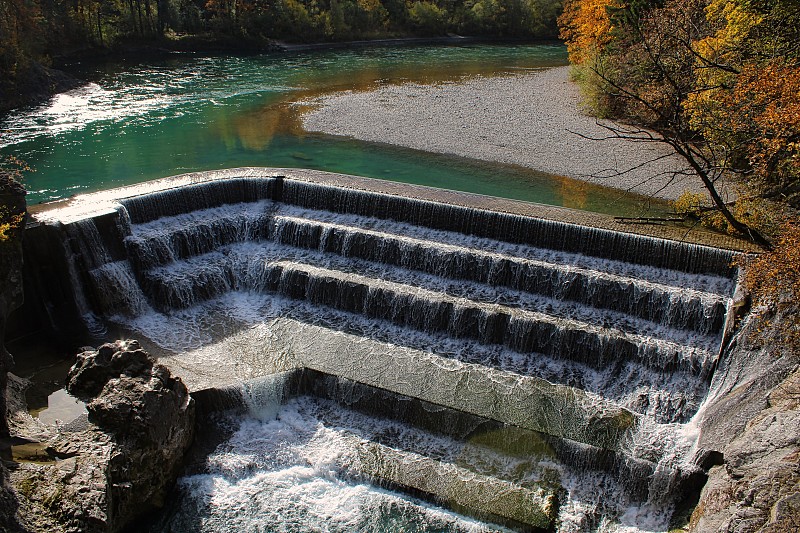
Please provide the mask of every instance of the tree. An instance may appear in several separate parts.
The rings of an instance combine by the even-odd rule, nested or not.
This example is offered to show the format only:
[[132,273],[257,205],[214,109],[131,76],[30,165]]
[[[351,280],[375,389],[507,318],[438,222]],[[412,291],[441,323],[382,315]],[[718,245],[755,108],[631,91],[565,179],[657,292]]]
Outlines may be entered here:
[[595,100],[603,113],[622,118],[634,126],[612,129],[609,134],[640,141],[667,143],[687,163],[687,171],[701,179],[712,202],[731,229],[767,247],[769,243],[757,228],[735,214],[720,192],[721,183],[733,180],[748,187],[739,191],[742,198],[758,195],[786,200],[786,194],[797,194],[797,102],[800,98],[795,74],[797,41],[785,38],[786,20],[798,21],[796,2],[773,0],[765,4],[742,0],[731,2],[696,0],[638,1],[620,5],[607,5],[603,30],[580,24],[581,6],[596,6],[597,0],[575,0],[576,5],[561,18],[562,34],[575,49],[570,58],[593,75],[585,78],[603,98]]
[[611,14],[608,8],[619,7],[616,0],[567,0],[564,4],[564,10],[558,21],[560,28],[560,36],[566,43],[571,63],[581,64],[596,58],[602,53],[606,45],[612,41],[611,27]]
[[699,51],[716,68],[706,68],[697,80],[710,89],[688,96],[686,107],[694,128],[701,132],[708,142],[733,155],[733,163],[753,193],[761,197],[784,202],[795,208],[800,208],[800,82],[800,3],[774,0],[758,3],[742,0],[727,2],[712,0],[707,11],[707,19],[713,31],[696,45]]
[[40,28],[40,12],[38,4],[31,0],[0,0],[0,111],[4,110],[7,105],[17,99],[17,95],[25,89],[26,78],[29,74],[32,67],[32,59],[40,53],[42,43],[38,37]]
[[448,22],[446,10],[431,2],[425,1],[413,2],[408,9],[409,22],[416,31],[424,35],[443,35],[446,31]]

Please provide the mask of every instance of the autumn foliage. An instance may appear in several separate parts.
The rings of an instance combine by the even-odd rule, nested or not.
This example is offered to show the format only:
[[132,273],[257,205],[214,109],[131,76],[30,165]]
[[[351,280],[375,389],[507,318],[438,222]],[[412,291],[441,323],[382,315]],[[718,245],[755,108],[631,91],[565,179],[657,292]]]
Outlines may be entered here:
[[[569,0],[559,21],[571,58],[579,70],[592,72],[578,78],[592,86],[583,92],[602,95],[593,99],[596,114],[615,117],[656,131],[688,162],[687,167],[701,178],[708,192],[707,201],[683,198],[681,208],[697,203],[697,215],[721,229],[752,237],[756,232],[769,234],[792,209],[800,209],[800,13],[800,2],[793,0],[626,0]],[[722,189],[735,193],[735,199],[723,199]]]
[[800,219],[786,222],[781,236],[774,250],[759,256],[746,265],[745,283],[750,291],[757,310],[767,317],[781,313],[781,319],[772,323],[767,319],[766,327],[776,326],[776,333],[782,346],[795,356],[800,358],[800,267]]
[[560,28],[560,36],[567,44],[570,61],[576,64],[580,64],[593,57],[597,56],[612,39],[612,26],[609,8],[618,7],[617,0],[566,0],[563,13],[558,20]]
[[800,188],[797,183],[800,172],[800,67],[786,64],[782,61],[773,61],[763,65],[747,64],[738,76],[734,88],[726,92],[720,102],[732,135],[739,138],[753,173],[751,180],[760,193],[767,197],[780,199],[800,208]]

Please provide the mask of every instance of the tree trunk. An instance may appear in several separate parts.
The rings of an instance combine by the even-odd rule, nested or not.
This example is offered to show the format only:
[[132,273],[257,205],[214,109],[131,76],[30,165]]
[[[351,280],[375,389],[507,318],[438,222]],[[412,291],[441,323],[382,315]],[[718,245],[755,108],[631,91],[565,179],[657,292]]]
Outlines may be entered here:
[[704,186],[708,192],[715,206],[720,212],[729,224],[739,233],[758,245],[768,249],[772,249],[772,244],[759,232],[740,221],[733,215],[720,195],[707,171],[701,166],[689,150],[676,141],[666,141],[671,145],[680,156],[684,158],[701,180]]

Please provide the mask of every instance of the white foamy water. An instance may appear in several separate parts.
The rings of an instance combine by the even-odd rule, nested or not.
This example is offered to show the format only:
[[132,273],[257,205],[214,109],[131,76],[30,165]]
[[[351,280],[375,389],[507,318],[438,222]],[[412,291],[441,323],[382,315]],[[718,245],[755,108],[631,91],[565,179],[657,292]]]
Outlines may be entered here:
[[[484,524],[410,497],[353,479],[342,465],[351,461],[354,451],[349,443],[353,434],[349,428],[326,426],[320,417],[317,402],[306,399],[292,401],[278,411],[276,419],[248,417],[228,422],[238,426],[234,434],[208,457],[204,472],[184,477],[179,481],[180,509],[164,520],[155,530],[181,532],[274,531],[286,532],[399,532],[484,533],[507,530],[501,527]],[[398,426],[352,414],[346,422],[373,423],[373,430]],[[430,442],[431,447],[448,443]]]
[[690,295],[707,299],[731,294],[734,287],[733,280],[718,276],[688,273],[578,254],[498,241],[491,239],[422,227],[390,220],[309,209],[288,205],[274,206],[271,202],[263,201],[228,205],[193,211],[136,225],[132,228],[134,237],[143,239],[169,235],[178,228],[207,225],[226,217],[244,218],[254,221],[263,216],[265,212],[274,210],[275,224],[279,225],[286,220],[303,221],[320,225],[324,230],[333,228],[348,229],[354,232],[394,238],[407,243],[434,243],[446,251],[466,249],[484,256],[503,256],[585,271],[595,276],[610,275],[641,282],[646,280],[646,286],[654,285],[679,289]]
[[178,501],[152,531],[189,532],[256,531],[309,532],[471,532],[508,531],[501,526],[479,522],[414,498],[361,481],[359,444],[377,442],[393,448],[411,468],[420,456],[435,457],[439,461],[489,473],[493,479],[511,479],[520,486],[535,486],[539,481],[554,474],[560,476],[570,498],[562,503],[557,524],[560,532],[596,531],[622,533],[664,531],[671,509],[634,503],[607,473],[579,471],[549,461],[546,456],[509,457],[484,435],[478,434],[465,442],[432,435],[398,422],[370,417],[336,406],[330,401],[301,397],[289,401],[268,416],[223,419],[219,424],[234,431],[207,459],[201,471],[180,479]]
[[[708,391],[721,337],[721,325],[734,283],[720,276],[691,274],[515,244],[362,216],[343,215],[263,200],[194,210],[190,206],[268,195],[266,184],[239,193],[239,181],[217,199],[211,187],[199,186],[185,199],[175,191],[126,201],[115,229],[122,238],[128,260],[118,260],[122,251],[90,251],[116,238],[106,220],[75,224],[70,234],[83,244],[90,292],[104,314],[144,341],[159,345],[160,358],[194,390],[241,384],[251,415],[227,421],[234,430],[202,466],[181,481],[182,497],[163,529],[173,531],[487,531],[493,528],[389,491],[384,487],[410,487],[487,520],[514,517],[514,510],[493,508],[495,494],[504,494],[503,504],[530,511],[517,519],[526,524],[550,523],[557,514],[558,531],[644,532],[665,530],[687,478],[700,472],[693,462],[695,436],[690,421]],[[703,270],[690,262],[708,259],[708,270],[725,272],[725,254],[709,250],[690,258],[692,250],[631,237],[622,242],[587,229],[586,238],[608,238],[610,256],[669,246],[669,264],[675,268]],[[485,220],[502,239],[524,240],[533,227],[513,216],[499,223]],[[457,424],[518,433],[494,451]],[[297,377],[304,368],[300,388],[314,399],[287,388],[288,404],[281,384],[264,385],[261,378],[278,373]],[[541,243],[569,235],[564,227],[544,225]],[[335,398],[357,410],[388,417],[380,421],[320,398]],[[358,195],[347,200],[349,210],[376,199]],[[453,214],[446,208],[427,224],[435,226]],[[412,401],[408,418],[395,404]],[[431,217],[425,204],[415,216]],[[301,184],[310,197],[321,191]]]
[[83,128],[95,123],[125,121],[162,109],[166,109],[174,104],[175,97],[167,95],[163,90],[156,90],[152,87],[143,87],[142,92],[134,94],[120,93],[113,85],[102,86],[96,83],[91,83],[56,95],[47,103],[42,105],[34,112],[23,110],[10,114],[5,121],[15,127],[5,131],[0,141],[0,148],[28,140],[40,136],[56,136],[66,132]]
[[[56,95],[47,102],[32,109],[24,108],[10,112],[3,120],[4,128],[0,137],[0,148],[42,137],[56,137],[68,132],[91,127],[99,134],[109,124],[120,124],[125,127],[152,126],[166,119],[196,114],[203,105],[219,105],[227,100],[253,94],[286,93],[297,88],[291,84],[266,82],[261,76],[254,76],[252,72],[237,73],[236,67],[248,64],[239,58],[209,58],[196,58],[170,65],[150,65],[127,69],[111,75],[102,75],[95,81]],[[256,62],[252,69],[259,70]]]

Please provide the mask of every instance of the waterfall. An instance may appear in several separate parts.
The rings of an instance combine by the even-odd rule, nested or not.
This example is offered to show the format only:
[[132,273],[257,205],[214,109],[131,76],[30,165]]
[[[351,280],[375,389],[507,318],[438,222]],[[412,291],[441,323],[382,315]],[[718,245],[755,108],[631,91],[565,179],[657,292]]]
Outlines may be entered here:
[[286,383],[291,374],[283,373],[277,373],[259,379],[255,381],[251,381],[241,384],[241,392],[243,400],[250,414],[260,420],[266,421],[271,420],[276,418],[282,404],[286,398]]
[[[120,199],[114,213],[63,224],[82,308],[161,344],[165,363],[205,372],[203,384],[214,380],[213,361],[226,361],[219,388],[236,388],[222,403],[240,402],[250,414],[242,430],[265,443],[256,464],[236,473],[237,483],[251,483],[253,468],[280,485],[290,469],[352,484],[365,483],[427,499],[445,508],[521,531],[564,524],[577,531],[612,525],[664,529],[685,491],[696,491],[704,473],[693,462],[691,420],[706,395],[715,369],[735,283],[731,251],[500,212],[286,178],[244,177],[188,185]],[[186,494],[206,494],[199,477],[184,480]],[[291,370],[266,376],[261,369]],[[216,455],[210,460],[219,466],[228,460]]]
[[490,238],[515,243],[522,243],[550,249],[561,250],[601,258],[625,257],[629,261],[661,268],[669,268],[691,273],[705,272],[728,276],[732,274],[731,253],[724,250],[625,233],[491,211],[377,193],[296,181],[288,181],[283,184],[283,203],[342,213],[389,219],[421,226]]

